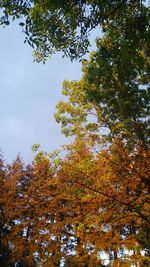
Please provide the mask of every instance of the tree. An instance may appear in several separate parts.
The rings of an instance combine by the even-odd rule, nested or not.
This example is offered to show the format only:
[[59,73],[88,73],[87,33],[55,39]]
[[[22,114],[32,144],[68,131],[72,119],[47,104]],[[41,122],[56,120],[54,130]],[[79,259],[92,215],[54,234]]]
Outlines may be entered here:
[[[106,33],[102,38],[97,41],[98,50],[92,53],[90,60],[83,62],[83,75],[81,81],[65,81],[63,87],[63,94],[68,98],[66,102],[62,101],[57,105],[58,111],[55,116],[57,121],[62,124],[62,130],[65,135],[74,135],[76,139],[81,139],[93,148],[93,144],[97,143],[106,148],[97,154],[93,154],[93,158],[96,157],[91,170],[89,162],[86,162],[84,168],[79,154],[86,156],[86,150],[82,147],[83,151],[77,154],[71,152],[71,161],[68,155],[64,176],[71,186],[70,198],[78,192],[80,196],[80,206],[83,207],[81,212],[82,216],[81,237],[82,250],[88,244],[92,245],[94,253],[101,253],[103,250],[108,255],[112,266],[130,266],[134,264],[142,266],[149,266],[149,204],[149,165],[148,161],[149,139],[149,60],[144,51],[143,46],[148,43],[149,33],[146,27],[143,33],[134,33],[133,37],[124,33],[118,25],[113,22],[107,26],[108,28]],[[133,251],[132,256],[126,255],[125,248]],[[79,142],[75,147],[75,151],[78,152]],[[84,205],[85,198],[89,197],[88,202]],[[143,249],[144,256],[140,253]],[[105,138],[101,138],[102,134]],[[87,172],[83,171],[85,168]]]
[[[134,39],[126,40],[120,31],[120,27],[115,31],[113,25],[105,35],[97,41],[98,50],[91,53],[90,61],[83,61],[83,75],[81,81],[65,81],[63,85],[63,89],[62,93],[68,97],[68,102],[60,101],[57,107],[58,111],[55,115],[57,122],[61,123],[62,127],[62,131],[66,136],[76,134],[80,132],[80,134],[90,136],[96,139],[100,138],[100,133],[108,137],[109,141],[116,137],[122,138],[132,146],[131,150],[138,142],[149,148],[149,77],[150,67],[149,62],[143,51],[143,46],[138,36]],[[145,31],[143,42],[147,42],[148,40],[149,33]],[[135,49],[133,51],[133,44]]]
[[[150,189],[149,184],[149,154],[145,148],[140,145],[136,147],[136,150],[129,152],[128,147],[123,140],[115,139],[110,147],[104,149],[96,154],[92,152],[91,145],[88,145],[88,139],[78,137],[73,145],[71,145],[65,158],[58,166],[57,170],[53,169],[47,156],[42,153],[37,154],[34,164],[25,169],[21,161],[18,157],[12,164],[7,166],[2,180],[3,184],[1,194],[0,202],[3,209],[3,231],[7,228],[4,235],[2,235],[1,244],[5,245],[9,250],[9,261],[6,266],[42,266],[60,266],[62,263],[65,266],[106,266],[105,261],[101,255],[105,253],[106,258],[109,258],[110,266],[130,266],[135,263],[141,266],[149,266],[149,253],[150,249],[149,242],[149,193]],[[127,254],[126,250],[131,251],[131,255]]]
[[83,65],[83,79],[85,82],[84,90],[87,95],[86,101],[89,103],[95,104],[99,110],[99,115],[103,121],[104,125],[108,126],[112,136],[118,135],[128,140],[134,139],[133,142],[141,142],[144,146],[149,146],[149,75],[150,69],[149,58],[145,55],[143,46],[149,43],[149,31],[145,24],[145,29],[142,33],[137,31],[133,37],[129,36],[126,37],[124,32],[121,31],[121,28],[117,28],[117,24],[113,23],[109,26],[106,34],[102,38],[97,41],[98,50],[94,53],[91,54],[91,59]]
[[5,266],[7,267],[9,262],[10,249],[7,245],[3,243],[3,241],[6,235],[8,234],[9,230],[9,225],[7,224],[7,220],[4,207],[4,187],[5,187],[4,185],[6,177],[6,176],[3,159],[1,154],[0,165],[0,265]]
[[86,93],[84,89],[86,82],[87,81],[82,79],[81,81],[70,81],[72,82],[64,81],[63,83],[63,87],[62,94],[66,96],[68,100],[64,101],[60,101],[57,105],[57,111],[55,114],[55,118],[57,122],[61,124],[62,133],[67,137],[70,136],[75,136],[81,138],[88,138],[88,142],[90,142],[92,146],[93,145],[100,142],[101,141],[100,134],[100,129],[102,125],[100,119],[99,121],[99,117],[98,106],[94,104],[87,101]]
[[5,210],[7,213],[7,219],[9,223],[10,231],[4,240],[7,244],[11,244],[11,248],[10,259],[15,266],[35,266],[40,263],[43,266],[59,266],[60,254],[59,245],[60,241],[55,240],[55,232],[50,230],[53,223],[54,217],[54,211],[51,207],[51,203],[54,192],[51,187],[52,171],[49,160],[41,154],[32,165],[25,169],[18,158],[13,164],[7,167],[7,175],[5,192],[6,190],[8,197],[5,196]]
[[17,266],[25,264],[25,259],[21,259],[22,248],[21,239],[22,233],[20,228],[21,222],[25,219],[20,216],[20,209],[22,202],[22,198],[24,193],[24,189],[22,186],[22,181],[24,181],[24,186],[25,184],[25,171],[23,167],[23,164],[20,158],[21,157],[17,157],[12,164],[7,165],[5,168],[5,176],[3,182],[3,188],[1,198],[2,196],[3,204],[3,213],[5,221],[5,226],[7,230],[5,235],[3,236],[2,237],[2,244],[9,248],[9,252],[8,261],[6,266],[13,266],[11,267]]
[[[0,199],[1,215],[1,252],[2,254],[0,258],[1,262],[7,266],[22,266],[37,266],[41,263],[41,266],[60,266],[61,262],[66,258],[71,248],[71,240],[69,232],[72,232],[71,219],[71,210],[70,201],[66,200],[62,191],[62,184],[58,183],[58,179],[55,173],[55,166],[52,167],[47,156],[40,152],[36,157],[35,162],[31,165],[25,168],[19,157],[11,164],[6,167],[5,176],[0,175],[2,185]],[[73,211],[72,218],[76,215]]]
[[[19,157],[4,170],[3,164],[0,160],[0,172],[1,194],[0,198],[1,242],[2,247],[1,254],[6,264],[13,266],[61,266],[106,266],[102,253],[109,259],[109,266],[149,266],[150,245],[149,240],[149,225],[150,221],[149,212],[149,195],[150,191],[149,176],[149,74],[150,67],[149,54],[149,10],[143,1],[72,1],[38,1],[7,1],[3,0],[0,5],[2,9],[1,24],[5,25],[9,24],[10,18],[21,19],[20,26],[24,28],[29,44],[35,46],[38,60],[44,60],[53,52],[61,50],[72,59],[79,58],[86,52],[89,41],[88,32],[100,24],[104,33],[103,37],[97,39],[97,51],[92,53],[89,61],[83,61],[83,76],[80,81],[64,82],[63,92],[68,98],[68,102],[62,101],[57,106],[56,120],[62,124],[62,131],[67,136],[75,136],[75,142],[69,146],[66,157],[60,161],[51,160],[42,152],[37,155],[33,164],[25,169]],[[7,262],[8,255],[11,260]],[[38,148],[37,144],[34,149]]]
[[[71,219],[74,231],[74,238],[77,238],[78,242],[75,248],[76,254],[75,259],[79,261],[87,261],[87,266],[90,266],[90,261],[93,257],[97,257],[103,264],[102,252],[109,256],[112,266],[131,266],[131,264],[140,264],[140,266],[149,266],[149,253],[150,249],[149,244],[149,189],[149,158],[148,153],[140,146],[135,153],[129,153],[126,145],[121,140],[117,140],[111,147],[100,152],[95,156],[81,140],[75,143],[72,147],[62,166],[58,174],[61,184],[63,181],[64,195],[69,200],[73,200],[73,209],[76,214],[75,218]],[[132,251],[130,257],[126,250]],[[65,213],[67,219],[67,208]],[[142,250],[145,254],[141,254]]]
[[88,51],[89,41],[89,35],[90,31],[100,25],[104,31],[107,31],[107,27],[113,22],[120,28],[122,32],[127,32],[131,39],[134,38],[135,32],[144,29],[149,15],[148,10],[145,6],[145,1],[137,0],[105,1],[91,0],[81,1],[83,0],[76,1],[72,0],[68,1],[28,0],[8,0],[2,0],[0,6],[2,12],[1,17],[1,25],[8,25],[11,20],[19,19],[19,23],[26,35],[25,42],[27,41],[31,46],[35,47],[35,56],[38,61],[44,60],[57,51],[63,51],[64,55],[68,55],[71,59],[80,58]]

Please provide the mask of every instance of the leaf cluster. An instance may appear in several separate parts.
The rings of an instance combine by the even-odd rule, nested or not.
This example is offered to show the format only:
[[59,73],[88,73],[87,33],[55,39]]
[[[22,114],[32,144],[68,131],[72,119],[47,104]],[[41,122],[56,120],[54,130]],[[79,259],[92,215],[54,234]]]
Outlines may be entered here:
[[107,31],[108,27],[113,23],[121,29],[122,33],[126,35],[128,39],[138,32],[141,37],[143,32],[148,25],[149,12],[145,5],[144,1],[137,0],[105,1],[93,0],[80,1],[69,0],[71,1],[26,0],[2,0],[0,4],[1,13],[0,22],[1,25],[10,25],[11,19],[14,20],[19,19],[19,23],[26,35],[25,41],[35,49],[34,53],[36,60],[45,62],[47,58],[57,51],[63,51],[64,55],[68,56],[72,59],[77,59],[82,57],[87,51],[90,43],[89,36],[90,31],[100,26],[102,27],[103,31]]

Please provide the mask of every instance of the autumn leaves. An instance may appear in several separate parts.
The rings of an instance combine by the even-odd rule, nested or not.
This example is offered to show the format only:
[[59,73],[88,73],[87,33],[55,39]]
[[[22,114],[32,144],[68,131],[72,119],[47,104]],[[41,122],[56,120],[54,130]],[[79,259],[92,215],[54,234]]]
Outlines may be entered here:
[[21,266],[35,266],[40,263],[44,266],[59,266],[63,259],[65,266],[100,266],[108,259],[112,266],[130,266],[131,264],[138,263],[142,266],[148,266],[149,232],[149,190],[149,159],[148,154],[142,147],[133,153],[129,153],[122,141],[118,140],[109,148],[101,151],[96,155],[93,153],[83,140],[77,140],[68,153],[68,154],[55,174],[54,173],[49,160],[46,156],[42,155],[32,165],[25,168],[18,157],[13,164],[4,169],[1,164],[1,173],[0,180],[2,185],[0,202],[1,206],[1,244],[6,253],[2,255],[6,260],[7,264],[21,264]]

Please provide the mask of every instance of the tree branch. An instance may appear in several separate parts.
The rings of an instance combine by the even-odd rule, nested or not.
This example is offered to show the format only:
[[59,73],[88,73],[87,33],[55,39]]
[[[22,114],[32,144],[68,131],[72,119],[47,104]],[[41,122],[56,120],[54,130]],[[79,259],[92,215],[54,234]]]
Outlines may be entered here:
[[109,194],[102,192],[91,187],[79,182],[77,182],[75,183],[89,190],[102,195],[119,203],[125,206],[126,206],[132,210],[132,211],[137,213],[140,217],[141,218],[145,221],[149,223],[150,223],[150,220],[138,210],[133,206],[130,204],[118,199],[119,198],[113,197],[115,196],[110,196]]

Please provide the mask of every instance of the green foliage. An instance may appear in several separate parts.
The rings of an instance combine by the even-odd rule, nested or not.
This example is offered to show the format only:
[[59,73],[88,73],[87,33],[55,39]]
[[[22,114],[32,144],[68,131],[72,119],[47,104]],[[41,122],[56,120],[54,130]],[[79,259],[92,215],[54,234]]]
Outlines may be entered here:
[[144,53],[143,46],[147,44],[147,50],[149,45],[149,29],[146,29],[143,35],[142,43],[138,35],[133,36],[127,39],[122,32],[122,28],[118,28],[112,23],[107,30],[107,32],[101,39],[97,39],[97,51],[91,53],[89,61],[83,61],[83,75],[81,80],[79,81],[64,82],[62,93],[68,97],[68,102],[60,102],[57,106],[58,111],[55,115],[56,121],[62,125],[62,131],[66,136],[79,134],[88,136],[92,135],[99,141],[100,131],[101,129],[101,135],[106,135],[111,140],[115,137],[123,138],[127,142],[136,143],[140,142],[146,147],[149,143],[149,122],[150,108],[149,104],[150,88],[149,78],[150,74],[150,69],[149,58]]
[[57,51],[63,51],[63,54],[68,56],[72,59],[80,58],[88,51],[89,41],[89,35],[90,31],[98,26],[102,27],[103,31],[107,31],[107,28],[113,23],[121,29],[122,33],[126,33],[127,37],[132,37],[138,31],[142,35],[143,30],[147,27],[148,15],[148,9],[145,8],[144,1],[136,0],[107,1],[91,0],[81,1],[83,0],[76,1],[72,0],[68,1],[62,0],[64,1],[55,0],[51,1],[45,0],[4,0],[0,2],[1,15],[0,20],[0,25],[10,25],[11,19],[14,20],[19,19],[19,23],[26,35],[25,41],[35,49],[34,53],[36,60],[45,62],[47,58]]
[[[55,113],[55,118],[58,123],[61,123],[62,127],[62,132],[66,137],[75,135],[77,137],[88,137],[91,141],[95,142],[97,140],[98,142],[99,130],[99,125],[96,108],[93,104],[87,102],[85,97],[86,97],[84,89],[83,89],[85,85],[86,81],[82,80],[80,81],[74,81],[70,82],[64,80],[62,93],[68,98],[68,102],[60,101],[57,106],[58,111],[59,112]],[[92,117],[93,121],[91,122]]]
[[53,152],[49,153],[43,150],[40,150],[40,145],[38,144],[33,144],[32,147],[32,151],[36,154],[34,158],[35,162],[37,162],[37,163],[41,161],[43,157],[46,158],[46,159],[51,161],[51,168],[53,169],[53,173],[54,173],[58,170],[61,165],[62,161],[61,154],[61,150],[54,150]]
[[32,146],[32,150],[33,152],[37,152],[39,149],[40,148],[40,144],[33,144]]

